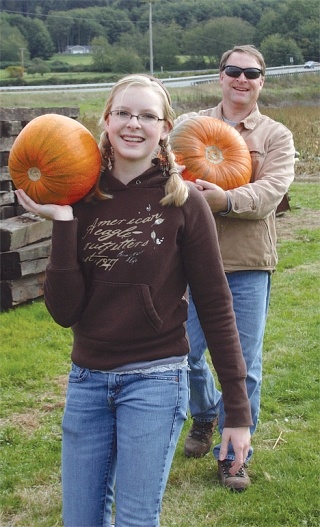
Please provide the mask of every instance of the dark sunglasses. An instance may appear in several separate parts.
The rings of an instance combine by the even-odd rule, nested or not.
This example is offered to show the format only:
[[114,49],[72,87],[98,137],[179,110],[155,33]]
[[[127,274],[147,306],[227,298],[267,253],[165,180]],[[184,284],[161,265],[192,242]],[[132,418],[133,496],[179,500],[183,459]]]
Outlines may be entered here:
[[231,65],[227,65],[222,68],[222,71],[225,71],[226,75],[230,77],[237,78],[243,73],[247,79],[255,79],[259,78],[262,74],[262,70],[258,68],[242,68],[235,66]]

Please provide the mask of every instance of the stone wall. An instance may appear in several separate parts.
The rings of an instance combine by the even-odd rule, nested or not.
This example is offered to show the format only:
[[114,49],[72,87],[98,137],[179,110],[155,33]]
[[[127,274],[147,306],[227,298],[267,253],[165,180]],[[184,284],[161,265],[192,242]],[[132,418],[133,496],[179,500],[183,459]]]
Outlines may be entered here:
[[43,295],[43,285],[45,268],[47,264],[51,245],[52,222],[26,212],[18,203],[14,193],[15,189],[8,170],[8,159],[10,151],[15,139],[26,124],[36,117],[44,114],[55,113],[75,119],[79,118],[79,108],[0,108],[0,312],[40,297]]

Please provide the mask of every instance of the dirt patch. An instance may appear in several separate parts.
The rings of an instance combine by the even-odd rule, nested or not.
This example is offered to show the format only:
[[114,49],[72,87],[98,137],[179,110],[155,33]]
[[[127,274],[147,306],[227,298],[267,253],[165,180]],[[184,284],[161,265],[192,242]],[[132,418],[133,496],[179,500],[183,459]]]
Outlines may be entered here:
[[[276,218],[276,225],[278,237],[279,240],[294,240],[301,239],[301,235],[298,233],[302,230],[312,230],[320,227],[320,211],[303,208],[292,207],[291,211],[288,211],[282,216]],[[313,174],[300,173],[295,175],[295,182],[306,183],[320,183],[320,173],[318,172]]]
[[6,418],[0,419],[0,426],[12,426],[18,428],[23,431],[30,434],[40,428],[43,417],[48,413],[65,407],[65,395],[68,379],[68,375],[61,375],[52,381],[58,386],[60,393],[58,394],[51,392],[47,392],[43,393],[39,401],[39,408],[35,409],[29,409],[21,413],[14,413]]
[[286,212],[284,216],[278,217],[276,220],[276,226],[277,230],[278,240],[296,240],[300,238],[299,231],[304,230],[310,230],[315,229],[320,227],[320,212],[312,210],[302,208],[300,209]]

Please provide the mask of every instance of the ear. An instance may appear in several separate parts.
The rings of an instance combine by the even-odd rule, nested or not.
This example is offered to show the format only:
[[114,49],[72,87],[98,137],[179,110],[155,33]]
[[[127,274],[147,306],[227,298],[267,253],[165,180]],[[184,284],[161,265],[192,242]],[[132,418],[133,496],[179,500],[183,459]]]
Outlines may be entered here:
[[262,77],[260,74],[260,82],[259,89],[260,91],[263,87],[265,79],[265,77]]
[[108,131],[109,127],[109,115],[107,115],[104,121],[104,130],[107,131]]
[[160,135],[160,139],[163,140],[169,135],[172,129],[172,127],[169,122],[165,121],[163,121],[162,126],[162,130]]

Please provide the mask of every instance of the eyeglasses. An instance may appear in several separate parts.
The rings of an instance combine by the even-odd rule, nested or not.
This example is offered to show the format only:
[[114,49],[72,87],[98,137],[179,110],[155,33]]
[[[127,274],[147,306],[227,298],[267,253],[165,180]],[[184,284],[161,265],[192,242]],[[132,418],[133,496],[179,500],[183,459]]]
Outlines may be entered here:
[[150,113],[145,113],[137,115],[131,114],[130,112],[122,110],[114,110],[109,112],[109,114],[116,118],[119,122],[126,123],[130,121],[133,117],[136,117],[139,122],[139,123],[148,124],[154,125],[158,123],[158,121],[163,121],[166,119],[162,119],[155,115]]
[[258,68],[241,68],[237,66],[229,65],[225,65],[222,69],[222,71],[225,71],[226,75],[230,77],[237,78],[243,73],[247,79],[255,79],[259,78],[262,74],[262,70]]

